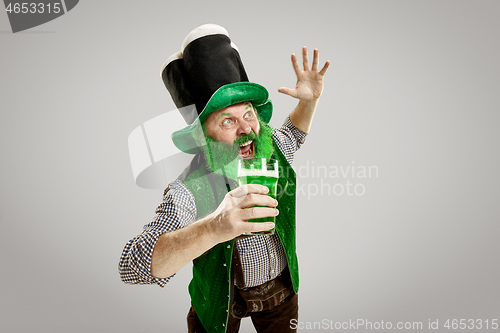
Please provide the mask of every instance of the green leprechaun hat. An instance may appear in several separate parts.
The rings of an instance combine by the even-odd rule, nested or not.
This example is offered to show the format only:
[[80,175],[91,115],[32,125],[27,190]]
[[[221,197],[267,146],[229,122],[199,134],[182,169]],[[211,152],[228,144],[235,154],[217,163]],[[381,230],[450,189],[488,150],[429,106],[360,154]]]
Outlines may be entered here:
[[[172,134],[172,140],[176,147],[187,153],[194,154],[199,151],[199,147],[194,138],[194,133],[202,122],[213,112],[234,104],[247,101],[252,102],[262,120],[268,123],[272,115],[272,103],[267,90],[261,85],[249,82],[237,48],[230,40],[227,30],[216,24],[206,24],[196,28],[189,33],[182,43],[181,51],[170,56],[163,65],[161,72],[162,79],[176,106],[185,120],[188,126]],[[195,105],[195,110],[189,106]]]

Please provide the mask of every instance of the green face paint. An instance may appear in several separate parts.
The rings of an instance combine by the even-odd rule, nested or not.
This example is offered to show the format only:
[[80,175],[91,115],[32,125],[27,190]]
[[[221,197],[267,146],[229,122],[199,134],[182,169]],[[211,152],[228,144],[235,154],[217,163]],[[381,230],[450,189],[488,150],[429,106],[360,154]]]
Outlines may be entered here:
[[269,125],[265,123],[258,116],[258,120],[260,125],[259,135],[257,135],[252,131],[247,135],[236,138],[233,144],[226,143],[217,141],[208,136],[205,123],[202,124],[203,133],[205,134],[206,145],[201,146],[207,164],[207,168],[215,173],[226,175],[228,177],[235,180],[237,179],[237,164],[239,157],[239,146],[244,143],[250,140],[254,140],[254,153],[253,157],[262,157],[267,159],[271,158],[273,151],[273,142],[272,138],[273,130]]

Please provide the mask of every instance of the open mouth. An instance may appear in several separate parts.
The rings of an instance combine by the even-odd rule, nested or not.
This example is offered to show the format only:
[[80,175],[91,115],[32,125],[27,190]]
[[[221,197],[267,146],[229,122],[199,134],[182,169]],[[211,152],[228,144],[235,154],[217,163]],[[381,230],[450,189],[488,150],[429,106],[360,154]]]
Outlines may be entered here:
[[251,140],[244,143],[239,146],[239,152],[240,156],[244,159],[248,159],[253,157],[254,153],[254,140]]

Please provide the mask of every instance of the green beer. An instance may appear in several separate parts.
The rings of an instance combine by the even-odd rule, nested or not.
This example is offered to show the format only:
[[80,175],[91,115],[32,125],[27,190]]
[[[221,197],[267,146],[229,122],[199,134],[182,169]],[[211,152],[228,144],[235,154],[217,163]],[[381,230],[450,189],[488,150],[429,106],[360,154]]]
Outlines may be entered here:
[[[259,184],[267,187],[269,191],[267,195],[275,199],[276,199],[277,187],[279,172],[276,160],[271,160],[267,164],[265,159],[258,159],[245,160],[241,161],[238,168],[238,182],[239,186],[250,184]],[[271,222],[275,223],[275,216],[270,217],[251,219],[247,222]],[[267,231],[248,233],[244,233],[244,235],[270,235],[274,234],[275,228]],[[264,206],[256,206],[259,207],[266,207]]]

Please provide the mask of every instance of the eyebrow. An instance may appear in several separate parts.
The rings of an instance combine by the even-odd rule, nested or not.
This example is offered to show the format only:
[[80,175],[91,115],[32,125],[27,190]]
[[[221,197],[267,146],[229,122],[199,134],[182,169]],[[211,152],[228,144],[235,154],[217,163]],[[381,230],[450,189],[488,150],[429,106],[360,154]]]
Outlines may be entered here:
[[[246,108],[245,107],[245,111],[250,110],[252,110],[253,112],[254,109],[252,104],[248,104]],[[221,118],[225,116],[230,116],[233,114],[229,113],[225,112],[226,113],[222,113],[218,118],[218,120]]]
[[226,116],[230,116],[233,114],[229,113],[222,113],[218,118],[218,120],[223,117]]

